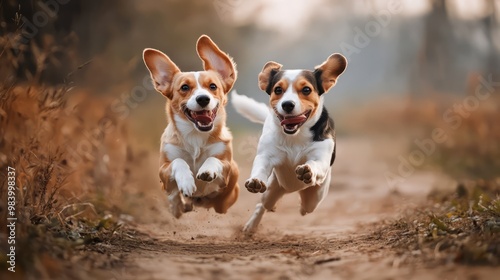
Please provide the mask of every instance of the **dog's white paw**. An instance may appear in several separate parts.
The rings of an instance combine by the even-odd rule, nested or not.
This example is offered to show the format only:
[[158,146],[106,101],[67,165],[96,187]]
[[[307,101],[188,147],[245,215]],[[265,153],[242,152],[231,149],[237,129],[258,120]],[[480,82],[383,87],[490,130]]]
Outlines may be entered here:
[[245,186],[249,192],[254,193],[261,193],[265,192],[267,188],[266,184],[262,181],[256,178],[250,178],[252,179],[248,179],[245,183]]
[[191,176],[187,177],[186,177],[182,180],[178,180],[177,183],[179,191],[185,196],[187,197],[191,197],[196,191],[197,189],[194,180],[195,179]]
[[209,170],[203,171],[200,170],[197,175],[196,177],[199,181],[200,180],[207,182],[211,182],[217,178],[219,177],[217,173]]
[[304,165],[299,165],[295,170],[296,175],[298,179],[308,185],[315,185],[316,181],[316,176],[310,166],[306,164],[302,164]]
[[207,182],[211,182],[218,178],[222,178],[223,166],[220,160],[214,157],[208,157],[198,171],[196,178],[203,181]]

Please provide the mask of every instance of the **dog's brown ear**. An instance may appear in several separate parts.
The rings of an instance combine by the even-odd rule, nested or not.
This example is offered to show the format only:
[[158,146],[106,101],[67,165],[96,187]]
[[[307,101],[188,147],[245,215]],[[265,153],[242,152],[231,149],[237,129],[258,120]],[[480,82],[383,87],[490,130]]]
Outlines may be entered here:
[[203,62],[203,66],[205,71],[211,70],[216,71],[221,76],[223,83],[225,93],[229,92],[233,86],[237,78],[237,73],[236,66],[234,62],[231,57],[219,49],[217,45],[206,35],[202,35],[197,42],[197,52],[199,56]]
[[176,74],[180,72],[179,68],[169,59],[169,57],[160,51],[155,49],[148,48],[143,51],[143,59],[147,68],[150,71],[153,82],[155,89],[163,95],[171,100],[173,92],[171,87],[173,79]]
[[320,94],[327,92],[330,88],[334,86],[339,76],[343,73],[347,66],[347,59],[342,55],[338,53],[334,53],[324,62],[320,65],[315,67],[315,71],[314,71],[316,78],[318,81],[318,87],[320,87]]
[[269,95],[270,93],[270,89],[268,89],[270,83],[275,74],[279,72],[281,70],[282,66],[282,65],[278,63],[273,61],[268,61],[264,66],[262,70],[259,74],[258,76],[259,88],[264,91],[266,91]]

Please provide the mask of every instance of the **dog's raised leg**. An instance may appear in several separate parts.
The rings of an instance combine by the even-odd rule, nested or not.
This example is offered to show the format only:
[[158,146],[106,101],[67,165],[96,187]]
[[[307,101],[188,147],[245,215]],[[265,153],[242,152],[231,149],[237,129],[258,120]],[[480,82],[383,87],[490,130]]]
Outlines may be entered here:
[[257,154],[254,160],[253,164],[250,178],[245,182],[245,186],[249,192],[256,193],[264,193],[267,188],[265,181],[269,181],[273,168],[276,163],[281,161],[280,155],[271,154],[264,148],[275,144],[267,140],[265,141],[260,140],[257,150]]
[[[223,184],[225,185],[222,186],[224,189],[220,195],[215,198],[213,206],[215,211],[222,214],[227,212],[228,208],[233,205],[236,201],[238,197],[239,193],[239,187],[237,182],[239,173],[238,168],[236,162],[231,161],[224,170],[224,178],[228,178]],[[219,179],[222,181],[224,179]]]
[[303,164],[296,167],[295,172],[298,179],[304,182],[307,186],[323,185],[323,183],[330,175],[330,163],[335,144],[332,139],[326,139],[323,141],[313,142],[312,148],[307,157],[307,161]]
[[216,179],[222,179],[224,178],[223,169],[224,171],[224,166],[222,162],[218,159],[214,157],[208,157],[199,169],[198,173],[196,177],[198,179],[203,181],[210,182],[214,181]]
[[[193,208],[191,199],[184,200],[181,195],[181,191],[186,196],[187,191],[182,191],[188,189],[193,194],[197,187],[194,184],[194,179],[187,163],[180,159],[176,159],[170,163],[164,163],[160,168],[159,175],[164,189],[167,193],[171,212],[176,218],[180,218],[182,213],[191,211]],[[193,185],[190,185],[191,181]],[[179,186],[178,182],[181,183]]]
[[171,176],[177,184],[178,189],[183,195],[187,197],[191,197],[196,191],[196,187],[192,171],[190,169],[189,165],[182,159],[176,158],[178,159],[173,160],[170,165],[171,169]]
[[269,186],[263,194],[261,199],[261,203],[257,203],[254,213],[245,225],[242,231],[248,236],[252,235],[256,231],[257,227],[261,220],[266,210],[269,211],[274,211],[277,202],[286,192],[286,190],[280,186],[273,171],[270,177],[267,185]]
[[327,195],[329,190],[330,182],[331,177],[328,171],[327,177],[321,185],[316,185],[312,186],[300,191],[299,192],[301,200],[301,204],[300,211],[301,215],[305,215],[314,211],[321,202]]

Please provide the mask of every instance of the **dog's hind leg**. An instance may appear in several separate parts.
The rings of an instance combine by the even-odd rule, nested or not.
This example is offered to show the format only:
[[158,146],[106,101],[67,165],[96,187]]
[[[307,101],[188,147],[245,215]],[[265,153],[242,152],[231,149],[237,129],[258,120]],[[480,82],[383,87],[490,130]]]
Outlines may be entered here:
[[181,198],[180,193],[178,190],[174,190],[173,192],[168,195],[168,198],[170,211],[175,218],[180,218],[184,211],[184,205]]
[[262,203],[258,203],[256,206],[255,210],[251,217],[244,226],[243,231],[246,235],[252,235],[255,231],[263,216],[265,212],[265,208],[263,207]]
[[315,185],[299,191],[300,196],[301,200],[301,204],[300,211],[301,215],[305,215],[314,211],[320,203],[326,196],[328,194],[330,182],[331,177],[329,171],[328,174],[324,181],[321,185]]
[[269,211],[274,211],[277,202],[286,192],[286,190],[280,186],[274,172],[273,172],[270,177],[267,185],[269,186],[263,194],[261,199],[261,203],[257,203],[255,211],[249,220],[245,225],[243,229],[246,235],[250,235],[256,231],[257,227],[261,220],[266,210]]
[[222,214],[226,213],[229,207],[231,207],[236,201],[238,197],[239,193],[239,187],[237,183],[239,173],[238,168],[235,162],[231,160],[229,171],[227,175],[228,180],[227,185],[220,195],[214,199],[213,206],[215,211]]

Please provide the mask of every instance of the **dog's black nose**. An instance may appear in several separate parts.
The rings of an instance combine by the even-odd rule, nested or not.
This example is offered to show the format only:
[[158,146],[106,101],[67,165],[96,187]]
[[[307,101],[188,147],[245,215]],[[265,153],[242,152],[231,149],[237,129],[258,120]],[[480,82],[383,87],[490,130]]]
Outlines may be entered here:
[[282,107],[284,111],[288,113],[292,112],[295,106],[295,103],[292,101],[286,101],[282,103]]
[[197,97],[196,96],[196,101],[201,107],[205,107],[209,104],[210,100],[210,97],[206,95],[201,95]]

